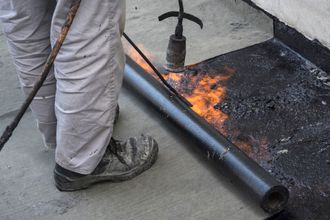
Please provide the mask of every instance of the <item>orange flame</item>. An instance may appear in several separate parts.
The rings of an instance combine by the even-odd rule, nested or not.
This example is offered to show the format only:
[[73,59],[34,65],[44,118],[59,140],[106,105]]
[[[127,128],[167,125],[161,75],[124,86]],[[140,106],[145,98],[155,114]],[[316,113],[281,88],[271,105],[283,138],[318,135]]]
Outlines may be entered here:
[[[173,87],[193,105],[192,110],[205,119],[210,124],[218,130],[219,132],[228,137],[229,136],[233,139],[233,143],[253,159],[257,161],[270,159],[267,149],[268,147],[268,142],[267,138],[256,139],[251,136],[242,140],[239,138],[240,134],[239,130],[233,131],[227,131],[224,126],[224,124],[229,118],[229,116],[220,110],[215,108],[215,105],[221,103],[226,93],[226,88],[222,85],[226,80],[230,79],[233,74],[235,74],[236,70],[228,66],[224,66],[223,70],[218,75],[201,73],[196,75],[192,74],[176,73],[164,73],[163,76]],[[136,51],[131,47],[126,47],[129,56],[146,71],[158,79],[156,75],[150,67]],[[153,56],[143,45],[139,45],[140,48],[150,60],[154,60]],[[257,145],[257,149],[253,147]],[[193,67],[192,65],[187,68]]]
[[[224,133],[223,124],[228,118],[228,116],[220,110],[214,108],[214,105],[220,103],[225,94],[225,87],[219,86],[220,82],[228,80],[235,71],[232,69],[226,66],[225,69],[226,75],[220,75],[210,76],[205,74],[203,75],[196,75],[172,73],[168,73],[164,74],[164,78],[171,84],[175,87],[180,87],[183,81],[188,82],[188,87],[192,88],[192,90],[188,92],[180,92],[182,96],[183,96],[193,105],[192,109],[198,114],[205,119],[218,130],[222,133]],[[132,47],[127,48],[129,56],[147,72],[154,75],[153,71],[143,59],[144,58],[140,57]],[[149,59],[153,59],[153,56],[142,46],[144,45],[139,45],[140,49],[144,52]]]
[[[129,46],[125,44],[124,43],[124,47],[128,50],[128,55],[139,65],[147,72],[151,74],[154,74],[154,72],[152,69],[145,61],[135,50],[134,48]],[[154,56],[141,44],[137,44],[137,45],[140,49],[150,60],[154,60]]]

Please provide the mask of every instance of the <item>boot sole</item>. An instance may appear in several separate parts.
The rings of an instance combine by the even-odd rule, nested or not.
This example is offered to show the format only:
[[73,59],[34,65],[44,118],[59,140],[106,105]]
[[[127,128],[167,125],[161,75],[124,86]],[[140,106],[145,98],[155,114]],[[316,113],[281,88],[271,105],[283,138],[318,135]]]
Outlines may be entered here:
[[93,185],[97,183],[108,182],[120,182],[127,181],[139,175],[145,171],[151,168],[156,161],[158,157],[158,144],[156,143],[150,155],[150,158],[146,162],[146,163],[141,166],[135,168],[124,173],[102,176],[87,176],[82,179],[76,180],[78,179],[71,179],[54,170],[54,174],[55,184],[56,188],[61,191],[75,191],[89,188],[92,184]]

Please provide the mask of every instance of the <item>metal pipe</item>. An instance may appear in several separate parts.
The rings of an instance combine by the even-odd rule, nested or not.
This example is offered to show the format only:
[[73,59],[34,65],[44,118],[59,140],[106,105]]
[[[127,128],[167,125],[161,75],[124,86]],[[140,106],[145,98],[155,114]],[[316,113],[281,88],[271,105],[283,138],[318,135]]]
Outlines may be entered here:
[[151,75],[147,73],[128,56],[125,68],[125,76],[124,80],[125,86],[141,96],[169,118],[190,137],[194,138],[196,145],[205,155],[209,161],[215,162],[216,168],[223,171],[238,183],[254,197],[264,211],[272,214],[281,211],[287,203],[289,196],[289,192],[286,187],[281,184],[261,167],[238,148],[212,127],[208,123],[189,108],[183,104],[155,79]]

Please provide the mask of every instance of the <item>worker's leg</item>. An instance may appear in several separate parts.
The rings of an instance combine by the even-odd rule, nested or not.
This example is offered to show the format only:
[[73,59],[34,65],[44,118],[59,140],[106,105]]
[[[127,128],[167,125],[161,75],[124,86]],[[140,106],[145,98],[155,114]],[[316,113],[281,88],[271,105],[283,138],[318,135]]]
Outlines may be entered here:
[[[121,33],[123,29],[125,12],[125,0],[83,0],[72,26],[55,62],[55,74],[57,81],[55,108],[58,122],[57,131],[57,139],[56,160],[57,164],[66,169],[81,174],[88,174],[92,173],[102,158],[112,135],[118,96],[122,83],[124,63],[124,55],[121,40]],[[65,20],[71,1],[63,0],[58,0],[53,19],[51,39],[53,43],[57,37]]]
[[[23,91],[26,95],[30,93],[34,84],[38,79],[42,71],[43,66],[50,52],[50,29],[53,10],[55,6],[50,0],[0,0],[0,20],[2,21],[4,33],[7,38],[10,52],[14,60],[21,86]],[[31,106],[32,112],[37,121],[40,130],[43,135],[46,146],[51,147],[55,147],[56,143],[56,120],[54,112],[54,106],[56,83],[53,72],[51,71],[44,85],[40,90]]]

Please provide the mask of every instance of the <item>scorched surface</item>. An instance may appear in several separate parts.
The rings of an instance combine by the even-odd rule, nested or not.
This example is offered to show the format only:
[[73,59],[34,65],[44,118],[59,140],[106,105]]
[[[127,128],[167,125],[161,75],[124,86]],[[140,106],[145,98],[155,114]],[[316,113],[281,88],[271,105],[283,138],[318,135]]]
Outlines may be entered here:
[[[168,81],[182,94],[190,101],[199,103],[197,107],[193,102],[197,112],[207,120],[228,138],[290,189],[291,197],[288,207],[284,212],[274,218],[279,219],[326,219],[330,217],[330,75],[322,71],[275,39],[224,55],[222,55],[189,67],[185,73],[176,76],[172,74],[167,75]],[[212,119],[212,114],[218,114],[221,120]],[[219,98],[214,98],[211,94],[217,94]],[[196,94],[205,98],[195,98]]]

